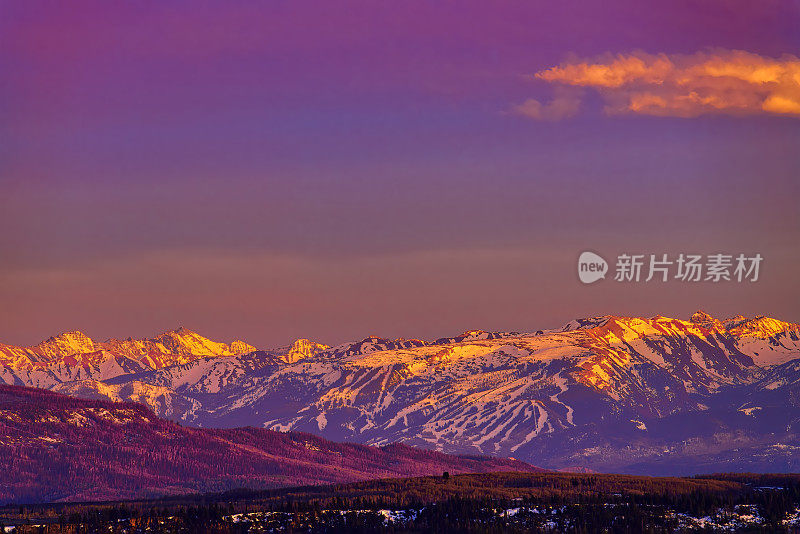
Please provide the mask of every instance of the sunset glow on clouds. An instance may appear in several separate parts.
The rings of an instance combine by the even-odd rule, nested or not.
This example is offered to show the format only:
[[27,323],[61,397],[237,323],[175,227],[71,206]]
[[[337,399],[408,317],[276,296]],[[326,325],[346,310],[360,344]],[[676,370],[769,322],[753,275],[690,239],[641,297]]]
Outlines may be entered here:
[[612,115],[632,113],[659,116],[692,117],[708,114],[746,115],[769,114],[800,117],[800,58],[788,54],[775,59],[739,50],[716,50],[688,55],[651,54],[640,52],[605,56],[591,61],[573,60],[535,73],[534,78],[555,85],[558,92],[548,103],[530,99],[514,108],[517,113],[534,119],[555,120],[575,115],[581,106],[581,95],[563,93],[565,87],[596,90],[603,98],[605,113]]

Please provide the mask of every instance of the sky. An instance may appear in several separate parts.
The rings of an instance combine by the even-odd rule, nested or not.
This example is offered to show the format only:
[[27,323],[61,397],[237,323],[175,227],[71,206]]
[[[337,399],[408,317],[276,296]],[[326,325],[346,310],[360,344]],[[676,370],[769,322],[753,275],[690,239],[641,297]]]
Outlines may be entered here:
[[[543,2],[46,2],[0,0],[0,342],[29,346],[61,331],[80,330],[97,339],[153,336],[182,325],[217,340],[242,339],[261,348],[284,345],[301,336],[330,344],[372,336],[432,339],[472,329],[526,331],[560,326],[573,318],[606,314],[686,317],[699,308],[719,317],[761,314],[800,323],[800,287],[796,279],[800,257],[800,5],[797,1]],[[757,282],[616,282],[610,277],[588,286],[577,280],[576,261],[584,250],[595,251],[612,263],[619,254],[761,254],[764,258]]]

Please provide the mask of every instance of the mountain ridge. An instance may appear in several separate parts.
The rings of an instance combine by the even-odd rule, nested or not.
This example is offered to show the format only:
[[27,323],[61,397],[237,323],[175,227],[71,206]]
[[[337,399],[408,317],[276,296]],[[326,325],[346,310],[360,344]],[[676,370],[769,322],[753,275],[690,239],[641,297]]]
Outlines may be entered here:
[[123,499],[228,490],[241,487],[268,488],[405,476],[409,474],[440,475],[444,471],[456,473],[500,471],[543,471],[522,461],[485,457],[462,457],[415,449],[399,444],[378,448],[355,444],[336,443],[305,433],[284,433],[252,428],[220,429],[199,429],[187,428],[157,417],[150,409],[138,403],[85,400],[35,388],[0,385],[0,468],[5,476],[0,488],[0,500],[4,502],[42,502]]
[[182,326],[178,328],[167,331],[153,338],[134,339],[130,338],[123,340],[112,338],[99,342],[94,340],[79,330],[67,331],[51,337],[34,346],[24,347],[9,345],[0,343],[0,357],[5,365],[11,363],[15,365],[42,366],[77,355],[102,352],[125,357],[141,362],[150,367],[157,368],[177,363],[185,363],[193,359],[212,356],[217,357],[242,355],[256,350],[256,348],[240,340],[235,340],[229,344],[213,341]]
[[[608,315],[571,321],[560,328],[523,333],[470,330],[458,336],[430,341],[369,337],[329,348],[313,342],[298,342],[293,355],[290,347],[222,357],[206,356],[156,368],[115,354],[84,358],[83,366],[61,360],[61,367],[33,368],[0,365],[0,381],[46,388],[88,398],[126,399],[144,403],[161,415],[189,425],[207,427],[253,426],[315,433],[331,439],[382,445],[396,441],[446,452],[514,456],[551,468],[586,468],[599,471],[622,470],[644,474],[659,474],[665,453],[685,463],[690,474],[694,457],[705,468],[746,468],[758,455],[736,458],[733,449],[720,449],[715,440],[732,440],[750,444],[782,466],[795,465],[796,428],[800,421],[792,400],[800,395],[794,360],[800,360],[800,326],[762,316],[719,320],[699,310],[688,321],[656,315],[648,318]],[[672,439],[663,430],[664,422],[678,417],[686,427]],[[774,449],[767,437],[770,433],[785,448]],[[683,442],[699,443],[693,450]]]

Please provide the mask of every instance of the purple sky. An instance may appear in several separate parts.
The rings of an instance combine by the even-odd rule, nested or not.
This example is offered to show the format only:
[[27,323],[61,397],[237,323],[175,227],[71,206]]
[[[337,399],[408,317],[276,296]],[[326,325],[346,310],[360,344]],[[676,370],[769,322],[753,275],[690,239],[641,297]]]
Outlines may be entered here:
[[[789,66],[800,52],[800,9],[796,2],[664,2],[660,6],[637,2],[427,2],[395,4],[372,2],[3,2],[0,16],[0,342],[29,345],[63,330],[79,329],[96,338],[151,336],[181,324],[214,338],[274,347],[301,336],[332,343],[374,335],[432,338],[472,329],[529,330],[559,326],[573,317],[607,313],[686,316],[699,307],[719,316],[764,314],[800,322],[800,290],[796,279],[800,260],[800,115],[758,112],[767,94],[756,95],[756,107],[687,117],[603,112],[618,90],[553,84],[532,75],[559,65],[609,61],[607,54],[661,54],[692,69],[703,51],[726,59],[736,50]],[[621,252],[761,253],[765,258],[760,282],[753,284],[579,284],[574,261],[587,248],[611,258]],[[536,120],[513,111],[529,99],[544,103],[580,90],[580,111],[556,120]],[[740,97],[739,87],[705,87],[700,89]],[[796,88],[775,85],[789,97]]]

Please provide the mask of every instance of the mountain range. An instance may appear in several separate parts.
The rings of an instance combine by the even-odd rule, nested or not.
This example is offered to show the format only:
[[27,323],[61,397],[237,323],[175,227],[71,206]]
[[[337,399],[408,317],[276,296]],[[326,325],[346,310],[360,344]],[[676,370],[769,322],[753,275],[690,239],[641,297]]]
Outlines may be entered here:
[[560,328],[523,333],[473,331],[433,341],[373,337],[332,347],[304,339],[279,349],[259,350],[243,342],[217,343],[182,327],[152,339],[96,342],[80,332],[67,332],[32,347],[0,346],[0,382],[42,388],[87,399],[139,402],[161,416],[195,427],[231,428],[248,425],[272,430],[309,432],[328,439],[382,446],[397,442],[454,454],[486,454],[516,458],[547,468],[671,475],[740,470],[785,472],[800,470],[800,325],[766,317],[717,319],[699,311],[686,320],[657,316],[649,318],[606,316],[574,320]]

